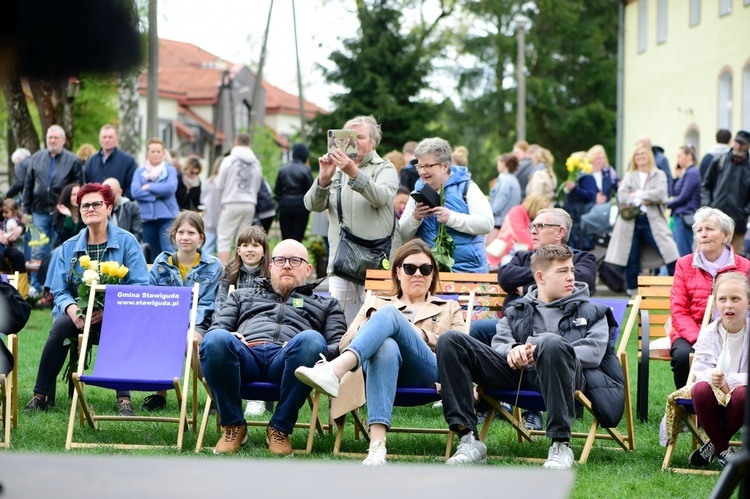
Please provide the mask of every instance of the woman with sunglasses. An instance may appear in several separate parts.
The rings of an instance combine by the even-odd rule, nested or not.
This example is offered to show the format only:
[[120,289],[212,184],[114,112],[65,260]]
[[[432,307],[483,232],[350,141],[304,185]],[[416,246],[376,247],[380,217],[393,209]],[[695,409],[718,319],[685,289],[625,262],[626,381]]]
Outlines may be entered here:
[[415,149],[415,155],[418,161],[416,165],[420,178],[415,185],[415,193],[421,193],[426,184],[437,192],[443,189],[440,205],[432,207],[425,203],[409,200],[399,221],[399,230],[402,240],[408,240],[417,237],[426,242],[430,247],[434,247],[440,225],[445,225],[455,244],[453,254],[454,264],[450,270],[454,272],[485,273],[489,271],[485,247],[485,236],[493,229],[494,217],[490,202],[478,186],[471,179],[471,175],[466,167],[452,166],[451,146],[446,140],[439,138],[429,138],[421,141]]
[[[55,381],[63,366],[68,352],[66,341],[74,341],[84,328],[84,318],[79,315],[80,310],[77,304],[78,292],[84,270],[80,263],[81,257],[86,256],[92,261],[118,261],[129,269],[122,284],[137,285],[149,285],[149,274],[140,244],[132,234],[109,223],[108,218],[114,205],[114,193],[109,186],[96,183],[88,183],[79,188],[77,195],[77,204],[86,227],[78,234],[69,239],[60,246],[50,267],[52,275],[51,291],[54,297],[53,324],[42,352],[32,398],[24,409],[28,411],[45,410],[54,399]],[[135,416],[128,391],[117,391],[119,415]],[[102,311],[93,311],[91,320],[92,326],[98,326],[102,320]]]
[[414,239],[397,250],[391,270],[393,287],[388,296],[368,295],[363,306],[340,343],[341,355],[330,362],[320,361],[313,368],[299,367],[294,374],[303,382],[333,397],[350,411],[362,402],[355,396],[361,392],[361,370],[356,370],[338,390],[343,376],[362,365],[364,371],[371,445],[363,465],[384,465],[386,456],[385,435],[389,427],[397,387],[432,387],[437,381],[437,363],[434,351],[438,336],[452,329],[466,331],[462,312],[457,302],[433,296],[439,281],[436,263],[429,247],[422,240]]

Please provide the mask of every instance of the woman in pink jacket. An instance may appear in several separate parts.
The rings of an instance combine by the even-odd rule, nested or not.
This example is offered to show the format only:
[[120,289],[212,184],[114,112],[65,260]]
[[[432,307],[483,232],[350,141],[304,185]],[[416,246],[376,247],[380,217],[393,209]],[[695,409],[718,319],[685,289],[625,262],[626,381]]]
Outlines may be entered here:
[[708,299],[711,294],[715,280],[719,275],[729,272],[740,272],[746,275],[750,269],[750,261],[734,253],[731,243],[734,230],[734,221],[720,210],[714,208],[704,207],[695,212],[693,228],[697,248],[694,253],[682,257],[677,261],[670,301],[672,328],[670,335],[671,345],[672,367],[676,389],[685,386],[690,371],[689,359],[698,336]]

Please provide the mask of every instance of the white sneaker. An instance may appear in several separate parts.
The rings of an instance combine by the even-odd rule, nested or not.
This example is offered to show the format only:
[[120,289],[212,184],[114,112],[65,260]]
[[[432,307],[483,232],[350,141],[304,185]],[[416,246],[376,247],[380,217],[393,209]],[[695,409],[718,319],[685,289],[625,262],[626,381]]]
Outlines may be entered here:
[[299,367],[295,370],[295,375],[301,382],[318,390],[331,397],[337,398],[339,389],[339,380],[331,368],[324,355],[320,353],[322,360],[316,363],[314,367],[307,367],[303,366]]
[[567,442],[553,442],[548,453],[548,458],[544,465],[544,468],[559,470],[566,470],[571,468],[574,461],[574,453]]
[[36,298],[39,296],[39,292],[35,287],[31,286],[29,286],[28,292],[28,296],[31,298]]
[[266,408],[264,401],[256,400],[248,400],[244,414],[249,417],[255,417],[260,416],[264,413]]
[[487,449],[485,444],[475,438],[473,432],[470,432],[460,439],[457,449],[453,456],[446,461],[446,465],[459,465],[482,464],[486,462],[487,456]]
[[438,401],[436,401],[432,406],[433,409],[442,409],[443,405],[442,399]]
[[361,463],[366,466],[381,466],[386,464],[386,437],[373,442],[370,443],[367,458]]

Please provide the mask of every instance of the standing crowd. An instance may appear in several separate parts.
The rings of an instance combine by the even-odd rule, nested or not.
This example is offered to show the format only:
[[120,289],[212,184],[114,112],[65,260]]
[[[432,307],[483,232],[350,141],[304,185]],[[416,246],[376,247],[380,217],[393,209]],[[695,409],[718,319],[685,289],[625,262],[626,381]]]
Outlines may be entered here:
[[[280,397],[266,430],[270,452],[291,454],[290,434],[312,387],[355,407],[363,391],[367,400],[371,442],[365,465],[386,463],[386,441],[397,387],[431,387],[440,382],[445,420],[461,439],[449,466],[483,462],[488,453],[476,430],[481,409],[474,406],[474,383],[489,389],[526,388],[541,391],[547,408],[546,433],[551,442],[545,468],[568,469],[575,458],[570,444],[576,389],[605,401],[615,427],[622,415],[622,370],[614,369],[610,336],[617,325],[608,308],[591,302],[601,267],[608,264],[633,296],[644,268],[674,276],[671,344],[676,388],[688,384],[689,356],[695,351],[702,366],[710,365],[724,348],[744,349],[743,333],[748,299],[744,242],[750,210],[750,133],[741,130],[734,136],[721,129],[716,144],[699,164],[692,146],[679,147],[672,171],[662,149],[639,137],[621,180],[600,145],[572,154],[566,162],[567,179],[557,179],[550,150],[522,141],[496,159],[498,175],[486,192],[472,179],[468,151],[434,136],[381,157],[376,150],[383,133],[373,116],[356,116],[342,126],[356,133],[356,155],[335,148],[320,157],[318,177],[311,175],[307,145],[295,144],[272,189],[247,134],[239,134],[227,155],[216,160],[205,182],[200,180],[201,158],[189,155],[181,165],[160,139],[148,140],[144,165],[118,148],[117,130],[109,124],[100,129],[100,148],[74,154],[65,149],[65,131],[55,124],[46,131],[46,148],[32,155],[22,149],[13,154],[16,178],[4,201],[0,251],[10,270],[22,273],[20,290],[53,307],[53,325],[39,361],[37,377],[27,411],[45,410],[55,402],[55,380],[64,365],[68,344],[85,327],[76,300],[85,260],[118,261],[130,269],[124,284],[199,287],[196,329],[200,363],[224,431],[213,452],[236,452],[247,439],[245,415],[265,412],[266,405],[251,400],[243,414],[240,386],[254,380],[280,384]],[[507,294],[501,320],[475,320],[467,327],[458,303],[439,296],[439,272],[486,273],[492,271]],[[327,221],[328,293],[315,293],[324,276],[308,282],[313,269],[304,241],[311,212]],[[725,368],[738,375],[699,375],[715,391],[745,393],[747,361],[735,360]],[[365,295],[364,271],[374,268],[390,271],[393,289],[381,295]],[[719,317],[711,330],[716,339],[703,340],[700,323],[710,294],[717,294]],[[702,452],[708,464],[717,455],[726,463],[726,435],[716,430],[715,446]],[[140,410],[159,411],[168,405],[165,391],[146,396]],[[136,415],[130,392],[116,392],[119,414]],[[539,431],[546,426],[542,412],[526,411],[522,416],[527,427]],[[278,216],[282,239],[271,249],[267,231]],[[708,429],[718,425],[715,413],[700,409]],[[593,253],[598,242],[609,239],[602,263]],[[696,393],[696,400],[710,399],[710,387]],[[103,312],[95,312],[91,322],[98,328]]]

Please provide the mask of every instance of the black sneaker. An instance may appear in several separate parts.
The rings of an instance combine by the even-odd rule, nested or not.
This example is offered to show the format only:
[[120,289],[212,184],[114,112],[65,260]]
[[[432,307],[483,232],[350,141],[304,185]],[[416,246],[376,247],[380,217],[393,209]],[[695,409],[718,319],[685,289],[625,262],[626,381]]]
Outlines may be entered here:
[[141,409],[150,412],[166,408],[166,397],[156,394],[151,395],[146,397],[142,406],[141,405]]
[[717,460],[723,470],[732,459],[735,453],[733,448],[730,447],[724,451],[720,452],[717,457]]
[[543,428],[543,420],[542,413],[537,411],[524,411],[522,414],[522,419],[524,420],[526,428],[533,431],[541,431]]
[[25,411],[46,411],[48,408],[48,402],[44,399],[34,396],[31,399],[24,408]]
[[134,408],[130,400],[121,400],[123,401],[118,401],[117,405],[118,409],[119,416],[125,416],[130,417],[135,416]]
[[691,453],[689,459],[690,464],[694,466],[703,467],[707,466],[715,461],[716,457],[715,448],[712,442],[709,442],[705,444]]

